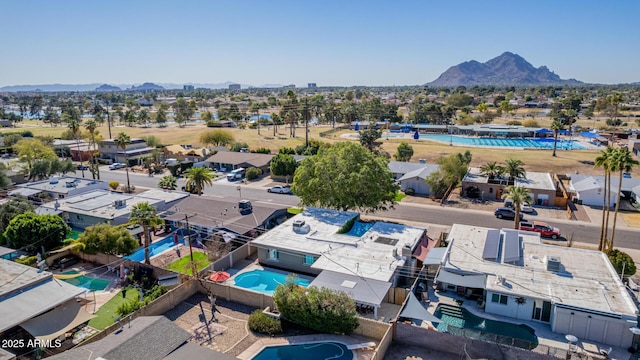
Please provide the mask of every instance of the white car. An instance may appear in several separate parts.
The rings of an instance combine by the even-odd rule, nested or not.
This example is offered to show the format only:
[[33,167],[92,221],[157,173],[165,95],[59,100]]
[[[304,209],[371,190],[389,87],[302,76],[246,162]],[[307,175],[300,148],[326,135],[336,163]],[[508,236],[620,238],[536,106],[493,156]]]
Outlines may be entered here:
[[521,211],[525,213],[532,213],[534,212],[534,208],[528,203],[525,203],[521,204]]
[[267,189],[267,192],[272,193],[286,194],[290,194],[291,192],[291,190],[289,186],[274,186]]
[[114,170],[124,168],[126,167],[126,165],[122,163],[114,163],[110,165],[109,166],[109,170]]

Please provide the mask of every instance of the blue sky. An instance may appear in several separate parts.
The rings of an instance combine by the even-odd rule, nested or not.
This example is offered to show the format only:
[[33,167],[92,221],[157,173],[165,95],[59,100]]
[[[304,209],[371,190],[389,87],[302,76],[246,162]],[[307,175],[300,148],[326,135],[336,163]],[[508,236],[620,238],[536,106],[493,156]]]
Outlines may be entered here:
[[449,67],[468,60],[486,61],[506,51],[517,53],[537,67],[545,65],[562,78],[572,78],[591,83],[623,83],[640,81],[640,24],[637,19],[640,9],[640,2],[631,0],[615,1],[452,1],[332,1],[278,1],[204,0],[200,1],[40,0],[6,0],[1,2],[0,40],[3,50],[0,56],[0,85],[60,83],[140,83],[146,81],[164,83],[215,83],[230,81],[254,85],[270,83],[305,85],[315,81],[319,86],[384,85],[415,85],[432,81]]

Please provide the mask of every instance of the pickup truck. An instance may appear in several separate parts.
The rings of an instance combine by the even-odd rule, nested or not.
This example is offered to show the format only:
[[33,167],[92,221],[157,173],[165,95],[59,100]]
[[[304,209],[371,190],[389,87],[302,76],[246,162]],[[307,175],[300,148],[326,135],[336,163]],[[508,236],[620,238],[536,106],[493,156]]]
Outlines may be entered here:
[[553,227],[548,224],[544,222],[538,221],[532,222],[524,222],[520,223],[520,230],[540,233],[541,237],[549,237],[555,239],[560,238],[561,234],[558,228]]

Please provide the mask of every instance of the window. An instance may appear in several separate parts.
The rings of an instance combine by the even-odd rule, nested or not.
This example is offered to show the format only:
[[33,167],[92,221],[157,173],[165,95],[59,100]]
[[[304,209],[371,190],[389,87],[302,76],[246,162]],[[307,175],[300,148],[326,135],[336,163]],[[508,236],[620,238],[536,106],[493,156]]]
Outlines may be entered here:
[[269,260],[278,260],[279,258],[279,253],[277,249],[268,249],[267,252],[267,256]]
[[494,303],[498,303],[506,305],[508,301],[508,296],[504,295],[496,294],[492,294],[492,299],[490,300]]
[[493,193],[493,188],[491,187],[490,186],[489,191],[490,194]]
[[303,262],[304,265],[311,265],[315,262],[317,258],[315,256],[311,255],[304,255]]

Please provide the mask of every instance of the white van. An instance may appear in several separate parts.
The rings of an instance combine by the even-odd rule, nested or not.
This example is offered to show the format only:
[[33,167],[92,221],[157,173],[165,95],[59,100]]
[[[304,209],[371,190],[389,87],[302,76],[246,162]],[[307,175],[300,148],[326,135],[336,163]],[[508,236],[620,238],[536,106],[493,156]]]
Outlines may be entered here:
[[228,175],[227,173],[227,180],[230,181],[238,180],[244,178],[245,173],[245,169],[243,168],[237,168],[229,173]]

